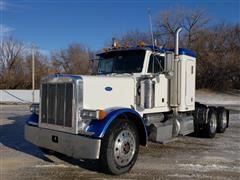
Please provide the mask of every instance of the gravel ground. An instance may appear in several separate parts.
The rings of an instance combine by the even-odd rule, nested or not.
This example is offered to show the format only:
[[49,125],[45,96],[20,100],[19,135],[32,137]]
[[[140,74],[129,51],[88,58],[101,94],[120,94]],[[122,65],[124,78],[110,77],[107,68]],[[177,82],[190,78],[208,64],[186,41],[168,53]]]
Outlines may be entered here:
[[141,148],[138,160],[131,172],[120,176],[110,176],[99,172],[99,167],[96,161],[82,161],[73,159],[60,154],[52,155],[45,155],[35,146],[25,141],[23,135],[23,129],[25,121],[29,117],[28,106],[24,105],[0,105],[0,180],[11,179],[19,179],[23,180],[28,179],[110,179],[239,179],[240,175],[240,101],[239,95],[212,93],[206,91],[198,92],[197,99],[202,102],[206,102],[210,104],[226,104],[230,111],[230,126],[224,134],[217,134],[214,139],[199,138],[188,136],[178,137],[176,141],[163,145],[150,142],[147,148]]

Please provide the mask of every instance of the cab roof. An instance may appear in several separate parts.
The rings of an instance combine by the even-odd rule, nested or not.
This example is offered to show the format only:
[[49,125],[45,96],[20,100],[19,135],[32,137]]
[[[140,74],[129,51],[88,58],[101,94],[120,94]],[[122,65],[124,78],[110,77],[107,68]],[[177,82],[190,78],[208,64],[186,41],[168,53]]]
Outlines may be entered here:
[[[161,53],[170,52],[168,51],[173,52],[174,52],[174,49],[172,48],[162,48],[154,46],[147,45],[145,46],[139,47],[135,47],[123,48],[123,47],[111,49],[104,49],[105,52],[98,53],[97,56],[105,55],[106,53],[117,52],[126,51],[124,52],[129,51],[137,51],[141,50],[145,51],[148,50],[157,52]],[[179,48],[179,55],[185,55],[190,56],[196,58],[196,56],[195,52],[192,51],[188,49],[183,48]]]

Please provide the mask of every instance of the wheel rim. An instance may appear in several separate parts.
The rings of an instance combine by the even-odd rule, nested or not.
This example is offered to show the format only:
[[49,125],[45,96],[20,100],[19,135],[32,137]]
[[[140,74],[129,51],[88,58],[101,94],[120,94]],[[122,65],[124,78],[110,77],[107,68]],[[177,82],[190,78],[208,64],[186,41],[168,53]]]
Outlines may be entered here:
[[215,115],[213,114],[212,114],[210,122],[210,129],[211,133],[215,133],[217,125],[217,119]]
[[128,130],[124,130],[120,132],[116,139],[114,143],[114,158],[116,163],[121,166],[126,166],[132,159],[135,153],[136,149],[136,144],[134,136],[132,132]]
[[225,111],[224,111],[222,115],[222,126],[224,129],[227,125],[227,115]]

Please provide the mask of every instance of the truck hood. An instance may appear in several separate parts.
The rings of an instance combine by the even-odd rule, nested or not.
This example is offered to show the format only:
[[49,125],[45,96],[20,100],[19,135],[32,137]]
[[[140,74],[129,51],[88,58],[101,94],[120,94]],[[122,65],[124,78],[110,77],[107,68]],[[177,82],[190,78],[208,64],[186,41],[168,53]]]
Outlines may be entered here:
[[135,81],[133,77],[131,76],[126,76],[122,77],[116,76],[81,76],[83,85],[83,109],[108,109],[109,107],[113,108],[114,107],[122,107],[129,108],[134,105],[135,89]]

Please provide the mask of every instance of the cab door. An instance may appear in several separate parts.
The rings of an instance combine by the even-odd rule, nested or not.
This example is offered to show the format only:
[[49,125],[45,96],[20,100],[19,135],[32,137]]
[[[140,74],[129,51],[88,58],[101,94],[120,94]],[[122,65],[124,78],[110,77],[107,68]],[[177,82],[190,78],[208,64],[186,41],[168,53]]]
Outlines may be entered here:
[[163,73],[164,65],[164,56],[162,56],[159,54],[151,54],[149,58],[149,62],[147,71],[148,75],[150,73],[154,75],[153,81],[155,82],[155,106],[156,108],[159,107],[167,106],[168,102],[168,80]]

